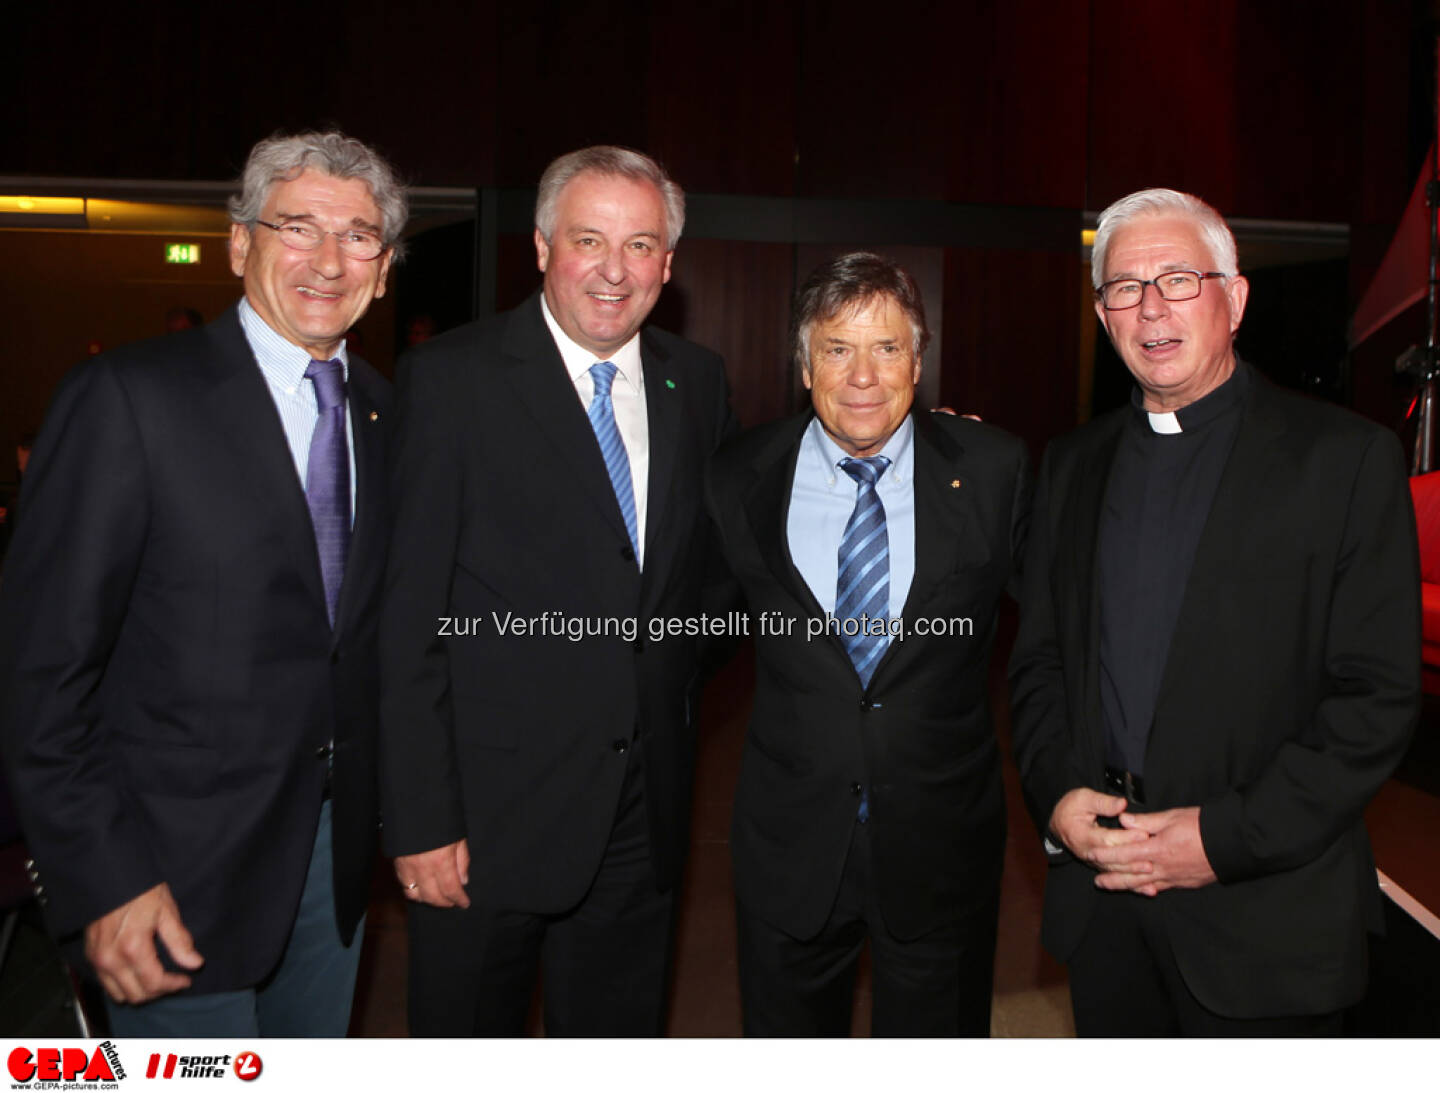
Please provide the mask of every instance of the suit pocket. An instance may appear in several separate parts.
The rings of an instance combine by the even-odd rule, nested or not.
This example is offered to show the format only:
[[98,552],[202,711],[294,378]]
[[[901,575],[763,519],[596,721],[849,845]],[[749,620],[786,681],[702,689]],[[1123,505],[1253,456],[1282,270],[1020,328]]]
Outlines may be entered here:
[[114,744],[130,786],[138,793],[148,796],[163,796],[181,798],[202,798],[212,796],[216,790],[220,759],[219,751],[207,746],[146,741],[116,733]]

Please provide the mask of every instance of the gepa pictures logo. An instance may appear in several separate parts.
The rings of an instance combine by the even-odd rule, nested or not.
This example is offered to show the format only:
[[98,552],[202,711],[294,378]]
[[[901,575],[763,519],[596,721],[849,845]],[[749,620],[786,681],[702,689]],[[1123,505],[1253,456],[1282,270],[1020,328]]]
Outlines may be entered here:
[[31,1083],[38,1083],[31,1088],[41,1088],[39,1083],[62,1082],[102,1082],[115,1083],[125,1074],[114,1046],[107,1040],[96,1046],[92,1053],[77,1047],[31,1049],[23,1045],[15,1048],[8,1054],[7,1063],[9,1075],[22,1087]]

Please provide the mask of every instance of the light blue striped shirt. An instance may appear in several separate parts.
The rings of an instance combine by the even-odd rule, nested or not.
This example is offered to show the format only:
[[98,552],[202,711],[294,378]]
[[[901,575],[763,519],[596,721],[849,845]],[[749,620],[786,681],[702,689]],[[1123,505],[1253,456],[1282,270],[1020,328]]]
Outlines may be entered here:
[[[241,326],[275,404],[297,472],[301,489],[305,490],[311,441],[318,414],[318,405],[313,381],[306,379],[305,372],[312,359],[308,352],[277,334],[256,312],[247,299],[242,298],[238,309]],[[353,429],[347,396],[346,433],[350,467],[350,486],[352,522],[356,493]],[[337,354],[348,382],[348,355],[343,340]]]
[[[818,418],[811,421],[800,444],[787,521],[787,539],[792,560],[824,611],[833,614],[837,598],[838,554],[844,531],[856,501],[857,484],[838,464],[848,455],[829,437]],[[892,460],[875,487],[885,509],[890,561],[889,618],[901,618],[915,568],[915,529],[913,420],[907,416],[879,453]]]

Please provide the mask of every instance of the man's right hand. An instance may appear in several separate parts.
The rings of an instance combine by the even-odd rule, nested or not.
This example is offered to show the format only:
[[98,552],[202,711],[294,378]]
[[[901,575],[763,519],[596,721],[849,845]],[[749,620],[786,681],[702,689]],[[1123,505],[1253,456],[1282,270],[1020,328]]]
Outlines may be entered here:
[[462,840],[422,853],[398,856],[394,862],[396,877],[409,899],[443,908],[469,908],[470,902],[464,887],[469,881],[468,869],[470,861],[467,840]]
[[1102,827],[1097,822],[1099,817],[1118,817],[1128,806],[1124,797],[1106,795],[1087,788],[1077,788],[1068,792],[1057,802],[1050,819],[1050,830],[1074,856],[1097,870],[1133,873],[1150,873],[1151,863],[1143,860],[1121,863],[1110,861],[1106,849],[1144,842],[1150,837],[1148,833],[1133,829]]
[[197,971],[205,963],[183,923],[167,884],[161,883],[89,924],[85,931],[85,952],[107,994],[116,1002],[138,1004],[189,987],[190,976],[166,970],[160,961],[155,942],[157,935],[173,962],[190,971]]

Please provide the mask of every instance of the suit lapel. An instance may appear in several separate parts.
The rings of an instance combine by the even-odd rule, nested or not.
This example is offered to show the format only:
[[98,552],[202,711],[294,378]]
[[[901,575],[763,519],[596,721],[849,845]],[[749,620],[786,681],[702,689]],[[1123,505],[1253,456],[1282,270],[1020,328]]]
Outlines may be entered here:
[[914,573],[903,611],[905,617],[917,614],[932,598],[940,581],[965,560],[964,555],[968,550],[983,550],[983,544],[970,542],[975,525],[970,496],[965,490],[964,446],[932,424],[926,415],[912,414],[914,425],[914,469],[913,473],[915,542]]
[[813,415],[807,412],[790,421],[790,427],[783,431],[781,443],[765,452],[753,465],[756,477],[745,498],[744,508],[761,557],[771,572],[813,618],[823,618],[823,609],[795,565],[788,548],[787,527],[789,505],[801,440]]
[[[933,606],[946,577],[968,562],[984,562],[987,551],[984,541],[976,536],[980,523],[971,492],[965,488],[968,471],[963,444],[930,422],[928,413],[912,412],[914,427],[913,499],[914,503],[914,572],[901,615],[908,619],[921,616]],[[918,656],[923,653],[924,642],[892,640],[874,675],[877,682],[912,648]]]
[[625,543],[629,541],[629,534],[592,428],[541,312],[538,294],[515,312],[501,342],[505,365],[500,372],[541,433],[569,465],[576,491],[584,495],[597,513]]
[[351,420],[356,478],[356,498],[353,530],[337,610],[334,630],[336,637],[346,628],[356,607],[355,598],[372,583],[367,574],[383,553],[384,541],[385,452],[382,437],[383,424],[377,401],[362,379],[352,356],[348,392],[348,406]]
[[277,409],[239,324],[238,312],[233,308],[206,329],[213,349],[205,374],[207,389],[201,398],[222,439],[235,453],[236,465],[250,470],[245,476],[254,492],[259,519],[273,519],[297,570],[323,613],[325,596],[310,514]]
[[642,332],[641,349],[648,427],[649,479],[647,487],[645,553],[649,572],[649,560],[655,557],[654,546],[670,501],[670,489],[679,442],[680,412],[674,369],[667,355]]
[[1099,523],[1111,471],[1125,419],[1123,412],[1117,413],[1076,469],[1075,479],[1067,491],[1062,525],[1068,550],[1069,577],[1063,586],[1074,590],[1077,631],[1084,638],[1084,712],[1088,722],[1081,733],[1089,737],[1103,760],[1104,743],[1101,722],[1099,687],[1099,577],[1097,552]]

